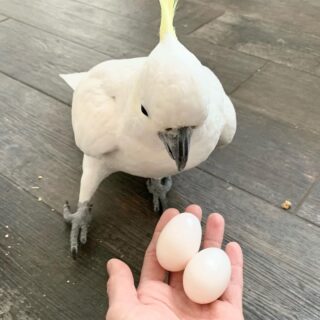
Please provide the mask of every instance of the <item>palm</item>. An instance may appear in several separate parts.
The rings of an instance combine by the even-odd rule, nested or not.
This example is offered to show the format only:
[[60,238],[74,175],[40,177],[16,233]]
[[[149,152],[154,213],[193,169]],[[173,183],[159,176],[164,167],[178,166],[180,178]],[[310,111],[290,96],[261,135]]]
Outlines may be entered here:
[[[146,254],[140,280],[139,286],[137,290],[133,287],[133,280],[131,272],[127,266],[118,260],[113,262],[112,271],[108,264],[108,270],[111,275],[108,284],[108,290],[110,306],[107,315],[107,320],[115,320],[119,319],[128,320],[144,319],[191,320],[242,320],[242,258],[240,248],[236,245],[229,246],[226,250],[230,258],[233,265],[232,279],[229,286],[223,296],[219,299],[211,304],[201,305],[194,303],[188,299],[184,292],[182,285],[182,273],[171,273],[169,281],[164,282],[165,272],[158,263],[155,256],[155,245],[159,234],[164,226],[177,212],[172,209],[165,213],[159,222]],[[220,247],[223,238],[224,226],[223,218],[216,214],[209,217],[203,247],[209,247],[211,246]],[[190,206],[185,210],[196,215],[201,219],[201,209],[196,206]],[[118,279],[111,274],[117,269],[118,275]]]
[[196,320],[206,319],[225,320],[237,320],[234,315],[239,312],[231,303],[220,300],[215,301],[213,304],[207,305],[201,305],[191,302],[186,296],[183,290],[177,288],[173,288],[166,284],[158,282],[149,281],[141,286],[138,290],[140,301],[137,305],[137,310],[139,310],[139,315],[151,319],[158,319],[155,317],[158,313],[160,319],[166,319],[171,320],[175,319]]

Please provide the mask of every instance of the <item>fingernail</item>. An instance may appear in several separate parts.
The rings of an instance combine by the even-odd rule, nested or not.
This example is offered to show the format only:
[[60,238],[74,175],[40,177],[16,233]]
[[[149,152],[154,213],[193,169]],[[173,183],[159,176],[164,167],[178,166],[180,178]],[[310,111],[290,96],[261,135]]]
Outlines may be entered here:
[[110,274],[112,271],[113,266],[113,262],[111,258],[107,263],[107,271],[109,275],[110,275]]

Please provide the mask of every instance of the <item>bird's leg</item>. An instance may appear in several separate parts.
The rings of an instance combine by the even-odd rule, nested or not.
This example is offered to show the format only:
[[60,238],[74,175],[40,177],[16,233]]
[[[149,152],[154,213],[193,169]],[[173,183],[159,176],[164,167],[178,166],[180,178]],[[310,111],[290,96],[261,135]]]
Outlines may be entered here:
[[152,179],[152,178],[147,180],[147,186],[148,190],[153,196],[153,200],[154,210],[155,212],[159,212],[164,211],[167,207],[167,201],[166,196],[172,186],[172,179],[169,175],[169,177],[165,177],[160,179]]
[[88,229],[92,220],[92,206],[89,202],[102,180],[111,173],[108,169],[104,161],[102,160],[91,157],[85,155],[83,159],[83,172],[81,180],[78,208],[75,213],[71,213],[68,201],[64,206],[63,211],[63,215],[65,222],[70,223],[71,227],[70,240],[72,256],[75,258],[78,251],[78,239],[80,238],[80,243],[85,244],[87,240]]

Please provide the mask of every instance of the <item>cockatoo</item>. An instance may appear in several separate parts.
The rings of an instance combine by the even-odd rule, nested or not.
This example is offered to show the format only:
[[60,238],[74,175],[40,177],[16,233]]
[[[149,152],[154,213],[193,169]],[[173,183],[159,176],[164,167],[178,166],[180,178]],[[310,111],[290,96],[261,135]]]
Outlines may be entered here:
[[65,75],[60,75],[74,90],[72,106],[72,123],[76,144],[84,154],[78,208],[75,213],[71,213],[67,202],[64,207],[64,219],[72,225],[70,239],[73,257],[78,253],[78,239],[82,244],[86,244],[88,228],[92,218],[90,201],[101,181],[114,172],[120,171],[146,178],[149,192],[153,194],[154,211],[166,208],[166,196],[172,185],[171,176],[196,166],[205,161],[216,147],[228,144],[232,141],[236,130],[236,115],[232,102],[226,94],[219,80],[212,71],[200,63],[196,56],[180,43],[175,32],[173,20],[178,0],[159,0],[161,8],[160,41],[147,57],[104,61],[87,72]]

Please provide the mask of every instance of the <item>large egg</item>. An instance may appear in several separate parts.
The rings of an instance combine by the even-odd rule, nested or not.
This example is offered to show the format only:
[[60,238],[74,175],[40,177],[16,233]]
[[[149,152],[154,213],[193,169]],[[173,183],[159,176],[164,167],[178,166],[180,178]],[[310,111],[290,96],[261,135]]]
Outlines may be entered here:
[[213,302],[223,294],[229,283],[231,275],[231,264],[228,255],[223,250],[216,248],[208,248],[199,252],[190,260],[185,269],[183,276],[183,284],[184,290],[189,299],[199,304],[205,304]]
[[157,242],[156,251],[157,258],[160,264],[165,270],[173,272],[182,271],[190,260],[199,250],[201,242],[202,231],[199,219],[194,215],[190,213],[181,213],[170,220],[160,234]]

